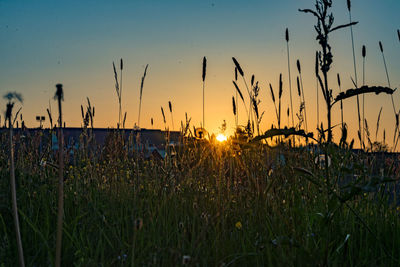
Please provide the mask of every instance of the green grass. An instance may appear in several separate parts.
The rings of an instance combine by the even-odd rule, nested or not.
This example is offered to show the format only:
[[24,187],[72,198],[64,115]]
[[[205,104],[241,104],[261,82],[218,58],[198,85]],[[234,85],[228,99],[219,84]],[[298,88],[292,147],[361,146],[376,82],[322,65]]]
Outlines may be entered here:
[[[228,265],[235,266],[326,266],[344,265],[349,266],[399,266],[398,257],[400,250],[400,210],[388,203],[386,194],[360,192],[343,205],[322,186],[315,186],[304,173],[296,171],[293,167],[300,167],[312,172],[319,183],[325,184],[325,171],[317,168],[314,163],[314,155],[304,149],[293,149],[283,146],[272,149],[259,144],[238,146],[230,141],[228,145],[218,145],[206,142],[188,142],[178,150],[175,157],[167,156],[166,161],[145,160],[137,154],[126,150],[125,144],[118,134],[109,135],[106,147],[93,153],[86,151],[76,151],[77,158],[74,167],[66,156],[65,193],[65,212],[62,255],[62,266],[143,266],[171,266],[182,265],[184,255],[190,256],[189,265],[212,266]],[[49,166],[41,167],[38,149],[38,136],[33,136],[16,148],[16,162],[17,192],[20,214],[21,232],[27,266],[48,266],[54,264],[56,235],[57,199],[57,171]],[[12,218],[8,176],[6,134],[0,136],[1,143],[0,218],[0,266],[17,266],[17,250]],[[363,163],[363,157],[332,147],[328,150],[333,160],[329,174],[332,182],[338,177],[357,174],[361,180],[368,181],[372,176],[372,167]],[[386,176],[394,177],[393,165],[387,164],[384,171]],[[336,182],[332,187],[337,194],[345,195]],[[143,219],[143,226],[139,229],[134,225],[137,219]],[[280,154],[284,155],[285,164],[279,163]],[[239,221],[243,227],[235,227]],[[349,233],[349,239],[343,243]],[[332,216],[326,216],[334,211]]]

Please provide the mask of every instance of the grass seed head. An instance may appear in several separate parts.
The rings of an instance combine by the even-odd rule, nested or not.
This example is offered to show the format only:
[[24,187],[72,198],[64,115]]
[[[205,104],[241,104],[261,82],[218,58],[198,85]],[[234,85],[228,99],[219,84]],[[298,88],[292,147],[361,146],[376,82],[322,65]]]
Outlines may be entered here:
[[236,89],[239,94],[239,95],[243,102],[244,102],[244,98],[236,82],[234,80],[233,83]]
[[236,105],[234,96],[232,96],[232,100],[233,110],[233,114],[236,115]]
[[288,28],[286,28],[285,35],[286,42],[289,42],[289,33]]
[[365,45],[363,45],[362,50],[362,55],[364,59],[366,56],[366,49]]
[[244,74],[244,73],[240,65],[237,60],[233,57],[232,58],[232,59],[239,73],[243,78]]
[[301,89],[299,79],[299,77],[297,77],[297,83],[298,95],[301,96]]
[[297,60],[297,68],[300,75],[301,73],[301,67],[300,62],[301,61]]
[[270,88],[271,96],[274,103],[275,103],[275,98],[273,89],[271,84],[269,84]]
[[64,100],[63,97],[64,96],[63,93],[63,85],[61,84],[56,84],[56,92],[54,98],[55,99],[59,101],[63,101]]
[[238,75],[238,70],[236,66],[235,68],[235,81],[237,81]]
[[383,54],[383,46],[381,41],[379,41],[380,52],[381,51]]
[[207,60],[206,57],[203,57],[203,61],[202,72],[202,78],[203,82],[205,81],[206,73]]

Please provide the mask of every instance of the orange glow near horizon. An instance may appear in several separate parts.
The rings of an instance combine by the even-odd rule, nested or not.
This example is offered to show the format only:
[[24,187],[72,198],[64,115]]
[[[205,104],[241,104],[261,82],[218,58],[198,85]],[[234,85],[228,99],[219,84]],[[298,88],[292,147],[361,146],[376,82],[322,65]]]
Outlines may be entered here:
[[227,141],[227,136],[226,136],[223,134],[218,134],[217,138],[216,136],[217,141],[222,142],[220,143]]

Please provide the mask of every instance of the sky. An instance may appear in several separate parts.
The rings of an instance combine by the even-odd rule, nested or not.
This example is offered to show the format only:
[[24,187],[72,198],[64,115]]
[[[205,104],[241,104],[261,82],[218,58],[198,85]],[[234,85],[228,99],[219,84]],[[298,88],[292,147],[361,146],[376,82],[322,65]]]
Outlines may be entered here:
[[[292,90],[294,110],[298,111],[299,103],[296,86],[296,59],[301,61],[309,130],[317,131],[317,92],[314,71],[315,52],[318,48],[314,28],[315,18],[310,15],[298,12],[298,8],[314,8],[315,0],[283,0],[279,1],[259,0],[133,0],[44,1],[0,0],[0,94],[15,90],[23,95],[22,113],[27,127],[36,127],[40,124],[34,119],[38,115],[46,115],[46,109],[51,105],[53,116],[57,113],[54,99],[55,84],[60,83],[64,85],[64,117],[67,126],[82,126],[80,106],[85,104],[88,96],[96,111],[94,121],[94,127],[116,127],[118,120],[118,103],[112,66],[112,62],[124,61],[122,99],[122,111],[127,112],[126,127],[132,127],[138,120],[140,82],[145,66],[149,64],[143,92],[140,127],[151,128],[150,119],[154,119],[154,128],[164,128],[160,107],[165,109],[168,128],[178,130],[186,112],[194,125],[199,127],[202,121],[202,57],[207,56],[207,74],[205,86],[205,126],[210,133],[219,133],[222,122],[226,120],[228,134],[232,133],[235,125],[232,109],[232,96],[236,95],[232,82],[234,77],[232,56],[240,62],[249,83],[252,73],[260,84],[260,112],[265,112],[261,125],[263,132],[276,122],[275,110],[270,96],[269,83],[277,90],[279,74],[283,75],[283,110],[288,109],[290,96],[286,44],[284,37],[285,28],[289,28]],[[388,85],[378,42],[382,41],[392,88],[400,88],[400,44],[396,32],[400,27],[400,0],[352,0],[352,18],[360,23],[353,27],[356,53],[358,81],[362,83],[362,67],[361,46],[366,45],[365,83],[369,85]],[[354,88],[350,77],[354,77],[350,29],[344,29],[331,34],[330,40],[334,61],[329,75],[330,85],[335,96],[340,92],[335,78],[338,72],[342,78],[342,89]],[[374,141],[379,108],[383,108],[378,136],[381,141],[385,128],[387,143],[392,143],[395,121],[389,95],[366,95],[365,100],[365,115]],[[349,126],[349,136],[355,138],[358,129],[357,108],[355,98],[344,102],[344,119]],[[332,9],[336,25],[350,22],[345,0],[334,0]],[[320,120],[326,125],[326,109],[319,91]],[[333,107],[333,125],[340,123],[340,105]],[[246,124],[244,106],[239,104],[239,124]],[[398,91],[394,95],[396,107],[400,108],[400,97]],[[168,108],[168,101],[172,101],[174,126]],[[335,127],[334,140],[340,140],[339,127]],[[0,99],[0,111],[4,112],[6,100]],[[283,123],[287,125],[287,116],[282,116]],[[242,81],[238,85],[245,91]],[[48,128],[48,118],[44,125]]]

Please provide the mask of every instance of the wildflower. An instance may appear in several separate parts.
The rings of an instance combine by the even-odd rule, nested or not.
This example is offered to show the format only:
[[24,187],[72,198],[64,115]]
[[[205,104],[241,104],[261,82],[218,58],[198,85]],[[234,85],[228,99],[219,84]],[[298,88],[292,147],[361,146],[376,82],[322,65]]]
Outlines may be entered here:
[[237,223],[236,221],[235,227],[239,230],[243,229],[242,228],[242,224],[239,220]]
[[182,259],[182,264],[184,265],[189,264],[189,263],[191,259],[192,258],[188,255],[184,255]]

